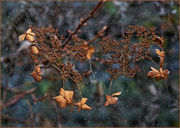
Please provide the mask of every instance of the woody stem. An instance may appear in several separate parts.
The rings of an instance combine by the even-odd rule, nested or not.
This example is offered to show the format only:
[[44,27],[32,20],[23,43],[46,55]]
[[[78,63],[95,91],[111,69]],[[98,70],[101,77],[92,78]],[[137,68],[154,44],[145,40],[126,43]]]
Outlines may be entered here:
[[110,96],[111,94],[111,87],[113,79],[112,79],[110,83],[109,94]]
[[163,52],[163,48],[158,44],[157,44],[161,49]]
[[158,69],[159,69],[158,65],[152,60],[152,58],[149,59],[155,64]]
[[76,27],[75,31],[71,34],[69,36],[66,41],[62,46],[63,47],[71,40],[72,36],[76,34],[81,27],[82,26],[83,26],[86,21],[93,16],[93,15],[97,9],[101,6],[104,1],[102,0],[101,0],[91,12],[84,20],[80,22],[80,24]]

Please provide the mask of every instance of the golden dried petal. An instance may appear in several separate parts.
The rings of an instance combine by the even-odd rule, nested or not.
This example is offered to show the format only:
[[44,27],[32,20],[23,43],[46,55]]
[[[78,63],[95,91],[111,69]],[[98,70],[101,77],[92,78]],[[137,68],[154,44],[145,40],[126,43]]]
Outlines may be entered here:
[[38,54],[39,52],[38,48],[36,46],[32,46],[31,48],[31,52],[34,54]]
[[90,52],[88,52],[86,56],[88,58],[86,59],[91,59],[92,57],[92,53]]
[[88,49],[88,52],[94,53],[95,51],[95,47],[90,46]]
[[68,98],[72,98],[74,93],[73,91],[65,91],[64,95],[65,94],[64,96]]
[[42,77],[37,75],[34,77],[34,78],[36,82],[41,82],[42,81]]
[[62,87],[60,90],[60,96],[61,94],[64,98],[65,94],[65,91]]
[[82,104],[82,109],[87,110],[91,110],[92,108],[85,104],[83,106]]
[[168,77],[170,72],[167,70],[165,70],[161,73],[164,75],[164,79],[168,79],[166,78]]
[[107,107],[109,104],[111,100],[111,98],[108,98],[104,105]]
[[154,71],[156,73],[160,73],[158,70],[152,67],[151,66],[152,71]]
[[87,50],[88,50],[89,46],[88,45],[84,45],[83,44],[82,49]]
[[67,105],[69,105],[73,102],[73,98],[67,98],[66,96],[67,101]]
[[89,98],[82,98],[80,102],[81,102],[81,105],[85,104],[88,99]]
[[38,74],[34,71],[30,74],[33,78],[36,74],[37,75]]
[[81,110],[81,106],[78,106],[78,111],[80,111]]
[[118,99],[117,97],[111,97],[110,100],[111,98],[110,103],[111,104],[113,105],[117,103]]
[[34,41],[34,37],[28,34],[26,35],[26,39],[30,42]]
[[34,71],[40,75],[41,74],[42,76],[41,70],[39,66],[36,66],[34,69],[36,70]]
[[59,103],[59,105],[61,108],[65,108],[67,105],[67,101],[68,100],[64,99]]
[[35,36],[35,33],[32,32],[28,34],[32,35],[30,36]]
[[106,94],[106,99],[108,99],[112,96],[107,95]]
[[116,95],[120,95],[121,93],[122,92],[117,92],[112,95],[112,96]]
[[77,102],[79,103],[75,103],[75,106],[81,106],[81,102]]
[[32,29],[31,31],[31,28],[26,31],[27,34],[31,33]]
[[26,34],[23,34],[19,36],[19,41],[22,42],[25,38]]
[[64,97],[60,95],[52,98],[56,100],[56,102],[60,103],[64,98]]

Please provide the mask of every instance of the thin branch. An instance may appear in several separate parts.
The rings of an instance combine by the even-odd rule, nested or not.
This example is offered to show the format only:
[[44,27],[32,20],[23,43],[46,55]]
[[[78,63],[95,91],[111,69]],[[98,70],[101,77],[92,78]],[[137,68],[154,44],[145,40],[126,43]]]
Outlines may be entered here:
[[32,126],[35,127],[34,117],[32,109],[32,106],[29,99],[26,99],[29,109],[30,117],[30,121]]
[[110,96],[111,94],[111,89],[113,78],[110,83],[109,94]]
[[82,20],[76,28],[74,32],[70,34],[66,41],[62,46],[62,47],[66,47],[64,46],[71,40],[72,36],[76,34],[78,31],[84,24],[87,20],[91,18],[96,11],[102,4],[102,3],[105,1],[101,0],[92,11],[84,20]]
[[17,95],[16,95],[9,100],[3,105],[1,106],[1,110],[3,110],[3,109],[8,107],[14,104],[24,97],[25,95],[30,94],[36,91],[37,89],[37,87],[33,88],[29,90],[23,92]]

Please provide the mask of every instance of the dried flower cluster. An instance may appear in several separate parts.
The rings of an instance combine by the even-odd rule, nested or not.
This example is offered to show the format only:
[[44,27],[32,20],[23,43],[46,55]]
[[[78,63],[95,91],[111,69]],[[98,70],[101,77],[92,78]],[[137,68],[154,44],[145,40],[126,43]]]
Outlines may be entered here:
[[[133,26],[129,26],[130,29],[127,29],[126,31],[126,35],[123,35],[123,39],[119,41],[118,41],[115,39],[112,40],[111,37],[105,37],[104,36],[103,41],[100,42],[101,47],[98,49],[101,51],[105,54],[107,53],[111,55],[112,56],[108,58],[107,64],[108,64],[110,68],[106,71],[109,72],[111,74],[111,78],[113,79],[117,79],[117,77],[122,75],[129,76],[130,78],[134,77],[135,73],[139,72],[140,70],[139,66],[136,63],[146,58],[149,59],[151,59],[150,55],[150,51],[149,49],[151,44],[156,44],[160,46],[164,45],[163,44],[162,42],[158,41],[157,40],[158,37],[155,32],[155,27],[151,28],[150,27],[146,28],[146,27]],[[132,43],[131,41],[133,37],[139,37],[140,41],[136,43]],[[119,64],[119,68],[113,68],[114,63],[115,64]]]
[[[95,51],[100,53],[105,54],[110,57],[108,59],[95,57],[94,61],[99,61],[108,65],[107,72],[111,75],[110,82],[110,91],[109,95],[106,95],[106,101],[104,105],[107,106],[111,103],[113,105],[117,103],[118,98],[113,96],[117,96],[121,94],[121,92],[117,92],[111,95],[111,90],[112,80],[117,78],[119,76],[123,75],[130,78],[134,77],[136,73],[140,71],[138,63],[142,60],[149,59],[155,63],[150,56],[150,45],[155,44],[159,46],[162,49],[164,43],[164,37],[159,37],[155,30],[155,27],[150,28],[150,27],[129,26],[129,29],[127,29],[121,40],[113,39],[110,36],[103,38],[104,33],[108,26],[104,26],[98,33],[95,37],[88,41],[78,38],[77,34],[81,26],[86,25],[86,21],[91,18],[94,13],[103,2],[104,1],[100,1],[87,18],[81,20],[75,31],[69,31],[69,38],[64,38],[63,36],[59,36],[58,29],[54,29],[53,27],[43,28],[34,28],[30,26],[26,33],[19,36],[19,41],[23,41],[25,38],[32,43],[29,48],[30,53],[35,62],[35,70],[31,74],[35,81],[42,82],[40,64],[42,69],[44,67],[46,68],[53,67],[58,70],[63,81],[67,78],[69,78],[77,84],[81,97],[81,101],[75,104],[78,108],[78,112],[82,109],[89,110],[92,108],[85,104],[88,98],[82,98],[81,87],[83,80],[83,76],[91,74],[92,70],[82,74],[78,72],[75,68],[74,62],[77,61],[83,63],[91,60],[94,55]],[[152,71],[149,72],[147,76],[151,78],[155,78],[157,81],[161,79],[167,79],[169,73],[168,69],[163,71],[162,67],[163,68],[165,53],[163,50],[162,51],[156,50],[156,52],[160,58],[160,66],[159,70],[151,67]],[[60,95],[53,98],[57,101],[57,102],[62,109],[69,105],[73,103],[73,99],[74,91],[63,90],[64,86],[60,91]],[[103,37],[95,47],[90,45],[92,42],[96,41],[99,37]],[[119,65],[115,67],[115,65]],[[49,64],[49,66],[46,65]]]

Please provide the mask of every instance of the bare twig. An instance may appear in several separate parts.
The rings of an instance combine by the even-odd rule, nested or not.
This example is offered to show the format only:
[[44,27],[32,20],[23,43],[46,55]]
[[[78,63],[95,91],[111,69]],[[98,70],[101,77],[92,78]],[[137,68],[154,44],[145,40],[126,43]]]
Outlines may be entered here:
[[33,88],[29,90],[23,92],[17,95],[16,95],[6,102],[5,104],[1,106],[1,110],[3,110],[3,109],[8,107],[14,104],[24,97],[26,95],[34,92],[38,89],[37,88],[36,86],[35,88]]
[[66,41],[62,46],[62,47],[66,47],[64,46],[71,40],[72,36],[76,34],[78,31],[84,24],[87,20],[91,18],[97,9],[101,6],[104,1],[102,0],[101,0],[92,11],[84,20],[82,20],[76,28],[75,31],[70,34]]
[[29,109],[30,117],[30,121],[33,127],[35,127],[34,116],[33,115],[32,106],[28,98],[27,100],[26,98]]
[[1,120],[2,119],[14,122],[22,123],[28,126],[30,126],[32,125],[27,122],[28,121],[23,121],[17,118],[7,115],[2,114],[1,116]]

